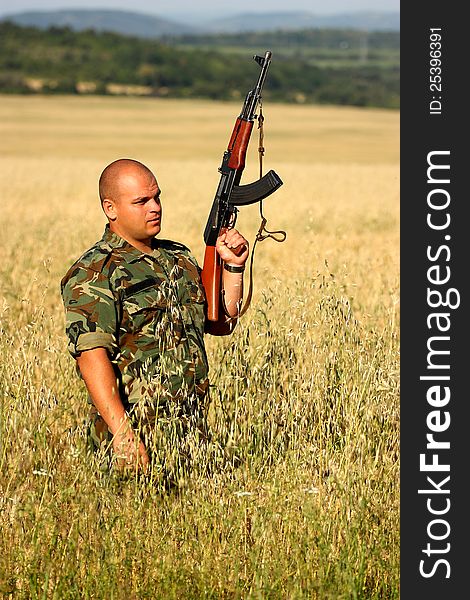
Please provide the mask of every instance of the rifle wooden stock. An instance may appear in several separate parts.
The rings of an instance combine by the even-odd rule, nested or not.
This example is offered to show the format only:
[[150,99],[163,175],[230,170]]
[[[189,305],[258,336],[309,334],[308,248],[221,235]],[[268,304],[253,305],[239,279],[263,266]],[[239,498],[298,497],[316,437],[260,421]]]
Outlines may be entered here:
[[219,310],[222,272],[222,262],[215,246],[206,246],[205,251],[203,267],[201,275],[202,280],[206,295],[207,307],[207,319],[210,321],[218,321],[220,312]]
[[220,300],[221,300],[222,262],[215,246],[206,246],[203,268],[201,276],[206,295],[207,305],[207,317],[205,331],[215,336],[224,336],[230,334],[235,326],[235,321],[228,321]]

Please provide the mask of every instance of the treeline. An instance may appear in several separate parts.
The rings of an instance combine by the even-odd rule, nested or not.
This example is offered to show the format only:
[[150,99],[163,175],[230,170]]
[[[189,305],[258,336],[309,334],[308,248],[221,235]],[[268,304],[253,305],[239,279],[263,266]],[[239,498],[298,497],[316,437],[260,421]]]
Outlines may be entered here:
[[347,49],[360,48],[366,39],[370,50],[378,50],[382,49],[398,52],[400,47],[400,33],[393,31],[363,31],[351,29],[303,29],[294,31],[286,30],[263,32],[248,32],[228,34],[224,33],[216,34],[187,34],[162,38],[175,43],[205,46],[242,46],[249,47],[253,45],[258,45],[270,47],[277,47],[281,49],[290,47],[326,49],[336,49],[340,48]]
[[[186,49],[174,41],[158,42],[91,30],[76,32],[68,28],[51,28],[45,31],[30,27],[21,27],[5,21],[0,26],[0,93],[85,93],[108,94],[139,94],[185,98],[237,99],[252,86],[259,69],[248,52],[245,60],[237,53],[197,48]],[[264,96],[277,101],[338,104],[397,108],[399,104],[399,65],[388,68],[362,63],[347,68],[337,64],[333,67],[317,66],[301,56],[291,57],[281,53],[271,68]],[[261,53],[267,48],[264,44],[256,50]]]

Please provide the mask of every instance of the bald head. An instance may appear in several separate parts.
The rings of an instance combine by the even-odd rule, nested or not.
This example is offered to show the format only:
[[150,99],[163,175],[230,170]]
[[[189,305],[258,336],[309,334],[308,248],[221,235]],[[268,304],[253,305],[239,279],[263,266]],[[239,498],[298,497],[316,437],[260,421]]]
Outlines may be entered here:
[[118,159],[107,166],[103,171],[99,180],[99,192],[101,203],[106,199],[118,201],[120,194],[121,182],[128,177],[142,175],[148,177],[149,180],[154,178],[153,174],[144,164],[132,159]]
[[99,182],[99,189],[102,207],[105,214],[108,219],[110,230],[140,250],[146,252],[152,249],[152,240],[160,232],[162,215],[161,192],[155,177],[151,171],[140,162],[130,159],[119,159],[107,166],[102,173]]

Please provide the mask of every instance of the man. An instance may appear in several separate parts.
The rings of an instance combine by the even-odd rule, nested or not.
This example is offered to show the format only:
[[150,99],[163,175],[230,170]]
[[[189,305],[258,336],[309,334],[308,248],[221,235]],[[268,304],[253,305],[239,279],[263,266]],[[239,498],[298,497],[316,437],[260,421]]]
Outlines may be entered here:
[[[161,430],[157,425],[162,419],[183,433],[200,418],[208,383],[208,364],[202,336],[214,326],[205,319],[205,296],[197,263],[185,246],[166,240],[157,240],[162,221],[161,191],[153,173],[143,164],[131,159],[119,159],[107,166],[100,176],[99,191],[102,207],[108,221],[103,237],[71,266],[60,284],[66,315],[66,329],[69,351],[75,359],[95,409],[94,436],[103,441],[110,432],[114,452],[119,466],[137,466],[146,471],[152,454],[159,454],[159,465],[168,460],[162,455]],[[224,264],[222,284],[227,319],[236,319],[242,302],[244,266],[248,256],[248,242],[236,229],[230,229],[218,237],[216,248]],[[173,446],[174,436],[167,445]]]

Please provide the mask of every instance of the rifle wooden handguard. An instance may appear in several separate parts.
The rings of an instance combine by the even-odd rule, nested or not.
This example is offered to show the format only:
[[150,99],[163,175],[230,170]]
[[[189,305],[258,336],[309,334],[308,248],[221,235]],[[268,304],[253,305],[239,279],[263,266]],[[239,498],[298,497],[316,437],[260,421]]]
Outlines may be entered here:
[[239,170],[243,170],[245,166],[246,154],[253,126],[253,122],[243,120],[238,117],[228,146],[228,150],[231,154],[228,163],[228,168]]

